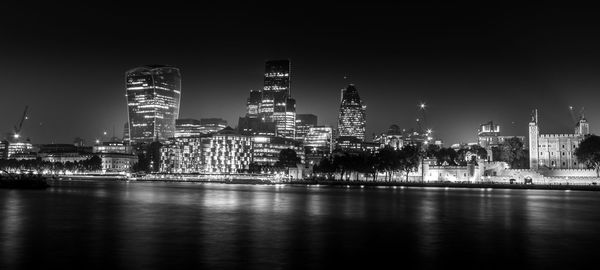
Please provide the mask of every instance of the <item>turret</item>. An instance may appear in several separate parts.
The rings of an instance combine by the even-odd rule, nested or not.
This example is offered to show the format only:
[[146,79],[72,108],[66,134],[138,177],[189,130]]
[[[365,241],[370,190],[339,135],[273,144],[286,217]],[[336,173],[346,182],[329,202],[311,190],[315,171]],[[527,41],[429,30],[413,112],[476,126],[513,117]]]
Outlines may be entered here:
[[580,117],[580,118],[575,127],[575,134],[584,136],[589,134],[589,124],[586,119],[583,113],[583,111]]
[[538,114],[536,108],[532,113],[530,122],[529,123],[529,161],[530,169],[538,170],[539,152],[538,147],[539,145],[538,141],[539,137]]

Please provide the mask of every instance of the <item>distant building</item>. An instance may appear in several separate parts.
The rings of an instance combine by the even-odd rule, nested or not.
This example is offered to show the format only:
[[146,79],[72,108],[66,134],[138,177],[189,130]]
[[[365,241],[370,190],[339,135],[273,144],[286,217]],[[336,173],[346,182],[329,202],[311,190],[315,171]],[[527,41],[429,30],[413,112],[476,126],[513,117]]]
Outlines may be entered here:
[[133,152],[133,147],[130,145],[126,144],[123,142],[116,141],[112,141],[110,142],[104,142],[101,144],[93,146],[92,152],[95,153],[111,153],[128,154],[132,154]]
[[208,138],[203,145],[203,161],[205,173],[224,173],[226,174],[237,173],[244,170],[248,170],[252,159],[252,141],[251,137],[239,134],[229,127],[224,129]]
[[250,95],[247,101],[247,109],[246,116],[249,118],[259,118],[259,110],[262,98],[262,92],[257,90],[250,90]]
[[165,143],[161,148],[161,159],[160,172],[167,173],[195,173],[204,172],[203,157],[203,144],[210,144],[207,137],[180,137],[174,138]]
[[132,168],[138,161],[138,156],[130,154],[118,153],[100,153],[96,154],[101,158],[101,169],[103,173],[121,173],[130,172]]
[[259,105],[259,118],[265,122],[274,122],[276,127],[275,132],[277,136],[289,138],[295,138],[296,101],[291,96],[291,64],[289,60],[274,60],[265,62],[264,86],[261,95],[261,101]]
[[586,168],[585,164],[579,162],[574,154],[576,149],[585,136],[589,134],[589,124],[583,114],[580,117],[579,121],[576,123],[573,134],[540,134],[539,129],[538,114],[536,109],[532,114],[529,126],[529,157],[530,169],[537,170],[541,168],[560,169],[582,169]]
[[123,136],[122,138],[124,142],[129,143],[130,143],[129,123],[127,121],[124,125],[123,132]]
[[359,95],[357,90],[353,84],[350,84],[346,89],[342,89],[341,94],[340,107],[339,112],[338,125],[339,137],[354,137],[361,141],[364,141],[366,126],[366,107],[363,103]]
[[9,159],[15,158],[16,159],[20,159],[17,157],[29,157],[33,153],[34,158],[35,158],[34,147],[30,142],[8,142],[6,148],[6,157]]
[[194,119],[177,119],[176,122],[175,138],[184,137],[197,137],[203,134],[203,129],[201,123],[201,121]]
[[507,140],[515,137],[524,143],[525,147],[527,147],[527,143],[524,136],[500,136],[500,126],[491,121],[481,125],[478,134],[478,142],[479,146],[487,149],[488,148],[500,145],[504,143]]
[[132,69],[126,72],[126,88],[129,122],[129,137],[132,143],[149,143],[156,140],[162,141],[175,136],[175,120],[179,117],[179,112],[181,89],[181,75],[179,69],[171,66],[155,65],[150,65]]
[[290,149],[294,150],[302,163],[304,162],[304,150],[301,142],[297,141],[293,139],[278,137],[268,136],[255,136],[251,138],[253,142],[252,151],[252,162],[262,166],[272,166],[276,164],[279,160],[279,155],[282,150],[286,149]]
[[200,121],[200,133],[203,134],[213,134],[218,132],[222,130],[228,126],[228,124],[226,120],[219,118],[202,118]]
[[358,151],[375,152],[380,148],[380,144],[376,142],[366,142],[359,139],[353,136],[341,136],[336,139],[337,148],[342,149],[348,151],[348,150],[353,151]]
[[313,114],[297,114],[296,117],[296,139],[301,140],[303,140],[308,133],[310,128],[316,126],[317,126],[317,116]]
[[398,125],[392,124],[386,133],[383,133],[375,137],[373,141],[379,144],[381,148],[390,147],[396,150],[402,148],[404,144],[404,132],[400,129]]
[[304,143],[306,159],[306,163],[310,165],[318,164],[319,161],[325,157],[329,156],[332,153],[334,144],[333,139],[334,137],[333,132],[333,128],[328,126],[313,126],[315,127],[310,127],[308,132],[304,139]]
[[239,118],[238,127],[238,132],[243,135],[252,136],[256,135],[265,136],[275,136],[276,132],[275,131],[276,127],[274,122],[265,122],[258,118],[253,118],[246,116]]

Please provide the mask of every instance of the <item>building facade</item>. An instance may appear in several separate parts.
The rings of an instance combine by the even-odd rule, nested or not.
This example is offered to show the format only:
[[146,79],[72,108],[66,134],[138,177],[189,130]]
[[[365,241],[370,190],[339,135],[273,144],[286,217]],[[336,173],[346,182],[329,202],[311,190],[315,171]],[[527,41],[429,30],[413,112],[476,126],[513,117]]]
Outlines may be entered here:
[[251,138],[253,142],[252,151],[252,162],[258,165],[265,166],[272,166],[276,164],[279,160],[279,155],[282,150],[287,149],[291,149],[295,151],[297,156],[298,156],[303,164],[304,160],[304,152],[303,148],[302,143],[297,141],[293,139],[278,137],[270,136],[255,136]]
[[311,127],[313,127],[317,126],[318,119],[316,115],[312,114],[297,114],[296,117],[296,139],[301,140],[303,140],[308,133]]
[[220,132],[209,137],[203,142],[202,149],[204,171],[207,173],[216,173],[229,174],[238,173],[249,169],[249,166],[252,161],[252,137],[241,135],[234,132],[229,127]]
[[132,143],[149,143],[156,140],[162,141],[175,136],[175,122],[179,115],[179,111],[181,90],[181,75],[179,69],[171,66],[155,65],[150,65],[132,69],[126,72],[126,92],[128,109],[129,137]]
[[201,123],[199,120],[195,119],[176,119],[176,128],[174,137],[176,138],[183,137],[197,137],[204,133],[202,133]]
[[364,142],[366,126],[366,107],[363,103],[359,95],[357,90],[353,84],[350,84],[347,88],[341,90],[341,96],[339,113],[338,124],[339,137],[354,137]]
[[203,143],[207,143],[207,137],[182,137],[174,138],[165,143],[161,148],[161,157],[160,172],[167,173],[198,173],[204,171],[202,149],[203,151]]
[[219,118],[203,118],[201,119],[200,120],[200,133],[203,134],[213,134],[218,132],[226,128],[228,125],[227,121],[223,119]]
[[532,114],[531,120],[529,124],[529,159],[530,169],[536,170],[544,168],[555,169],[582,169],[587,168],[585,164],[578,161],[574,153],[580,143],[589,133],[589,124],[582,114],[575,127],[573,134],[540,134],[537,109]]
[[261,95],[261,101],[259,105],[259,117],[263,122],[275,122],[275,132],[276,136],[291,138],[295,138],[296,102],[291,96],[291,62],[288,60],[272,60],[265,63],[264,86]]

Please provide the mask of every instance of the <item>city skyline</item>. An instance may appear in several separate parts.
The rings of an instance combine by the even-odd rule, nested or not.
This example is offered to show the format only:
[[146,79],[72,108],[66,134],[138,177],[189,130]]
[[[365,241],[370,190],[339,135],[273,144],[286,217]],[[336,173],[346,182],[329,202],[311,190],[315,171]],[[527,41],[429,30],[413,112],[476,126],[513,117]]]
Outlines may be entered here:
[[[18,121],[23,107],[30,104],[30,118],[24,123],[23,134],[35,143],[72,142],[75,137],[85,137],[89,143],[96,138],[105,139],[103,132],[120,134],[127,117],[123,99],[123,71],[148,63],[170,64],[182,70],[182,97],[180,118],[224,118],[233,126],[244,113],[249,90],[263,88],[264,62],[268,59],[290,59],[294,64],[293,92],[298,114],[307,113],[318,115],[321,124],[336,126],[339,90],[352,82],[360,89],[362,98],[368,107],[366,139],[385,131],[392,123],[408,129],[415,126],[420,101],[427,104],[426,125],[446,143],[475,142],[479,125],[491,120],[499,124],[507,134],[526,135],[529,111],[538,108],[544,123],[543,133],[563,133],[573,129],[567,106],[585,107],[593,134],[598,132],[600,110],[594,106],[595,90],[600,88],[599,70],[600,56],[595,49],[599,43],[597,23],[589,11],[547,6],[536,9],[525,7],[520,10],[483,8],[471,13],[452,7],[407,6],[402,9],[368,8],[350,4],[340,7],[325,4],[322,11],[299,8],[276,16],[289,18],[268,31],[288,30],[289,35],[280,36],[282,42],[271,43],[264,40],[265,26],[270,22],[260,16],[279,9],[251,7],[247,16],[243,5],[232,10],[231,15],[218,19],[223,13],[218,7],[206,7],[216,13],[202,18],[183,8],[175,8],[183,21],[174,20],[171,31],[178,34],[176,46],[159,41],[148,48],[129,46],[143,40],[119,27],[138,18],[118,16],[133,7],[126,7],[103,24],[96,13],[67,14],[63,11],[41,28],[35,28],[45,15],[36,13],[36,19],[27,23],[30,15],[16,12],[2,19],[8,43],[1,44],[3,93],[11,91],[11,100],[0,107],[0,129],[5,134]],[[328,13],[360,14],[364,24],[349,22],[341,23],[329,18]],[[152,24],[156,29],[136,29],[139,34],[168,30],[167,26]],[[315,20],[306,25],[298,21],[308,12]],[[36,43],[30,42],[24,33],[36,36]],[[81,24],[73,25],[67,18],[79,20]],[[197,28],[203,39],[193,37]],[[395,11],[402,16],[386,16]],[[210,24],[212,18],[223,24]]]

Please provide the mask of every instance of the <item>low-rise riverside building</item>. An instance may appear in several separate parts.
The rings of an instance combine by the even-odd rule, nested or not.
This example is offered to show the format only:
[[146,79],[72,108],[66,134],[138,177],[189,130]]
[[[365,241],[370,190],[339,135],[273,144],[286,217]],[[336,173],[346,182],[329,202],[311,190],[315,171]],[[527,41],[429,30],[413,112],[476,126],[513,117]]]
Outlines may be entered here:
[[177,137],[166,142],[161,148],[161,160],[160,171],[167,173],[197,173],[203,171],[203,159],[202,155],[203,139],[206,141],[207,137]]
[[131,171],[132,167],[138,162],[138,158],[136,155],[120,153],[99,153],[97,154],[101,159],[101,169],[103,173],[123,173]]
[[252,158],[252,162],[258,165],[265,166],[272,166],[276,164],[279,159],[279,155],[282,150],[287,149],[291,149],[295,151],[297,156],[298,156],[303,164],[305,156],[304,153],[303,144],[296,140],[288,138],[269,136],[252,136],[253,145],[252,150],[253,153]]

